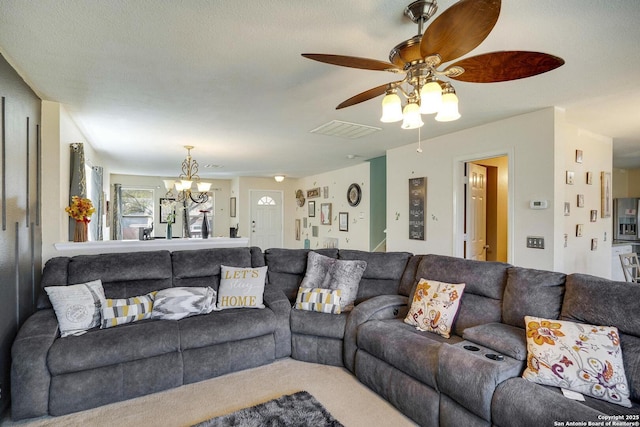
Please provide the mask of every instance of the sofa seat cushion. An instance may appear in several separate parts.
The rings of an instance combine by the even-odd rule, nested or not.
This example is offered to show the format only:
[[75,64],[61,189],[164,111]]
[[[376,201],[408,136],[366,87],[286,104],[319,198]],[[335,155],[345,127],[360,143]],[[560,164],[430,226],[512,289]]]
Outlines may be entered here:
[[456,336],[446,339],[434,333],[418,331],[412,326],[405,324],[402,319],[393,319],[389,320],[372,320],[365,323],[358,329],[357,342],[359,348],[384,361],[432,388],[437,389],[438,355],[440,346],[446,343],[454,343],[462,341],[461,337]]
[[348,313],[342,313],[337,315],[333,314],[321,313],[295,309],[292,309],[290,318],[291,332],[295,334],[300,334],[339,339],[343,339],[348,315]]
[[191,317],[183,319],[178,322],[181,341],[181,349],[185,350],[198,348],[257,337],[275,333],[277,320],[273,311],[265,308],[260,310],[244,308],[210,312],[210,314]]
[[81,336],[56,339],[49,351],[47,358],[47,364],[52,375],[57,375],[81,371],[129,362],[179,351],[180,347],[180,338],[177,323],[170,321],[145,320],[108,329],[93,329]]
[[511,378],[498,385],[494,393],[491,409],[492,413],[492,420],[495,425],[503,427],[526,427],[553,426],[558,421],[603,422],[602,415],[614,416],[637,415],[640,411],[640,404],[632,401],[632,407],[628,408],[586,396],[584,402],[575,401],[564,397],[559,388],[555,387],[545,386],[530,382],[522,378]]
[[525,361],[527,357],[527,347],[525,330],[520,328],[501,323],[488,323],[490,324],[480,325],[466,329],[463,334],[463,338],[491,349],[502,354],[521,361]]

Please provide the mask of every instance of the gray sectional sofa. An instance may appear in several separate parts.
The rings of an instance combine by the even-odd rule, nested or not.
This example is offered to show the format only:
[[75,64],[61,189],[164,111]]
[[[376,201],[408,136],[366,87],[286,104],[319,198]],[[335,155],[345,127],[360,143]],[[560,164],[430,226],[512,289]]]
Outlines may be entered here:
[[[368,262],[360,284],[354,310],[337,315],[291,309],[306,270],[308,250],[236,248],[173,252],[155,252],[54,258],[45,264],[41,286],[67,285],[101,278],[107,298],[125,298],[173,286],[218,286],[221,265],[244,267],[269,266],[264,309],[231,309],[174,321],[146,320],[103,330],[96,329],[78,337],[59,338],[56,317],[44,293],[36,311],[22,326],[12,348],[12,418],[17,419],[73,412],[150,393],[291,357],[309,362],[342,366],[421,426],[553,426],[560,422],[606,421],[615,415],[634,422],[640,411],[640,315],[634,307],[640,299],[640,286],[577,274],[572,275],[514,267],[503,263],[473,261],[437,255],[414,255],[407,253],[373,253],[349,250],[321,249],[316,252],[332,258]],[[632,405],[631,409],[588,397],[582,403],[564,398],[557,388],[538,385],[520,377],[527,363],[524,315],[618,327]],[[404,322],[419,278],[466,285],[450,339],[432,333],[419,331]]]

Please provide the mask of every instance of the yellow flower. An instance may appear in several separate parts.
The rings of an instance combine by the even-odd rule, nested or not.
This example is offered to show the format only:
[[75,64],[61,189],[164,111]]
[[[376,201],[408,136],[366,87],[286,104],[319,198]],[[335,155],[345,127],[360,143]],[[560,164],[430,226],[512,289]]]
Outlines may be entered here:
[[539,345],[546,343],[550,345],[555,345],[555,341],[558,337],[562,337],[566,336],[560,331],[561,324],[544,320],[539,323],[535,321],[529,322],[527,326],[527,337],[533,338],[535,343]]
[[91,200],[86,198],[81,198],[78,196],[73,196],[71,205],[65,208],[65,212],[67,212],[69,216],[77,221],[89,221],[92,214],[95,213],[95,209],[93,205]]

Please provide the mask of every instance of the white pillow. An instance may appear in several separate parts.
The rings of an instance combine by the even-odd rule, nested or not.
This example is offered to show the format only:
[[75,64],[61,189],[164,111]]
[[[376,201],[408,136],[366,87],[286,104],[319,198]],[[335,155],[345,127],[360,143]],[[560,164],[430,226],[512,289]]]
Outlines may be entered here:
[[218,298],[217,307],[219,310],[232,308],[264,308],[263,299],[264,290],[267,271],[267,267],[246,267],[242,268],[223,266],[221,268],[221,278],[218,293]]
[[625,373],[618,329],[614,327],[583,324],[573,322],[525,316],[528,355],[527,360],[527,367],[522,375],[525,379],[540,384],[564,388],[612,403],[631,408],[630,391]]
[[83,335],[89,329],[100,326],[101,322],[101,307],[102,303],[105,299],[104,291],[101,280],[95,280],[88,283],[65,286],[52,286],[44,288],[47,293],[55,312],[62,337]]
[[211,287],[175,287],[161,290],[156,293],[151,316],[152,319],[176,320],[191,316],[210,313],[215,309],[216,293]]
[[417,330],[432,332],[440,335],[445,338],[449,338],[459,307],[465,284],[453,284],[430,280],[421,279],[416,287],[410,309],[404,321],[406,323],[415,326]]

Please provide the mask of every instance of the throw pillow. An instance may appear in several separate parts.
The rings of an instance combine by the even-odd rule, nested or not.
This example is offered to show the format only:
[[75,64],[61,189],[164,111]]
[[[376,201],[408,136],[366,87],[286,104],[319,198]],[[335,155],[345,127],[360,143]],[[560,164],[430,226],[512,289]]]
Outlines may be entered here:
[[430,280],[421,279],[416,287],[411,307],[404,321],[406,323],[415,326],[418,330],[432,332],[436,333],[445,338],[449,338],[454,321],[458,311],[465,284],[453,284]]
[[297,295],[295,308],[299,310],[312,311],[324,313],[337,314],[341,314],[340,298],[341,300],[341,290],[336,290],[317,288],[306,288],[300,287]]
[[101,312],[101,306],[105,298],[104,292],[101,280],[95,280],[88,283],[65,286],[50,286],[44,288],[50,300],[57,318],[60,331],[62,337],[83,335],[89,329],[100,326]]
[[307,265],[304,277],[299,287],[310,288],[321,288],[325,280],[325,278],[329,270],[336,260],[335,258],[328,257],[312,251],[310,251],[307,256]]
[[122,299],[106,299],[101,308],[102,314],[102,320],[101,327],[102,329],[151,318],[155,292],[153,292],[145,295]]
[[581,393],[599,399],[627,407],[632,407],[629,399],[630,393],[624,369],[620,340],[617,328],[613,327],[597,326],[564,321],[525,316],[528,355],[527,366],[522,377],[530,381],[545,385],[560,387]]
[[179,320],[191,316],[210,313],[215,309],[216,297],[216,292],[210,287],[175,287],[161,290],[156,292],[151,318],[155,319],[172,320]]
[[264,308],[263,299],[267,267],[248,267],[242,268],[223,266],[221,268],[221,278],[218,293],[217,309],[221,309],[240,308],[244,307],[249,308]]
[[357,295],[360,282],[367,265],[366,261],[360,260],[336,260],[329,269],[321,288],[326,288],[334,290],[341,290],[340,304],[343,312],[351,310],[354,306]]

